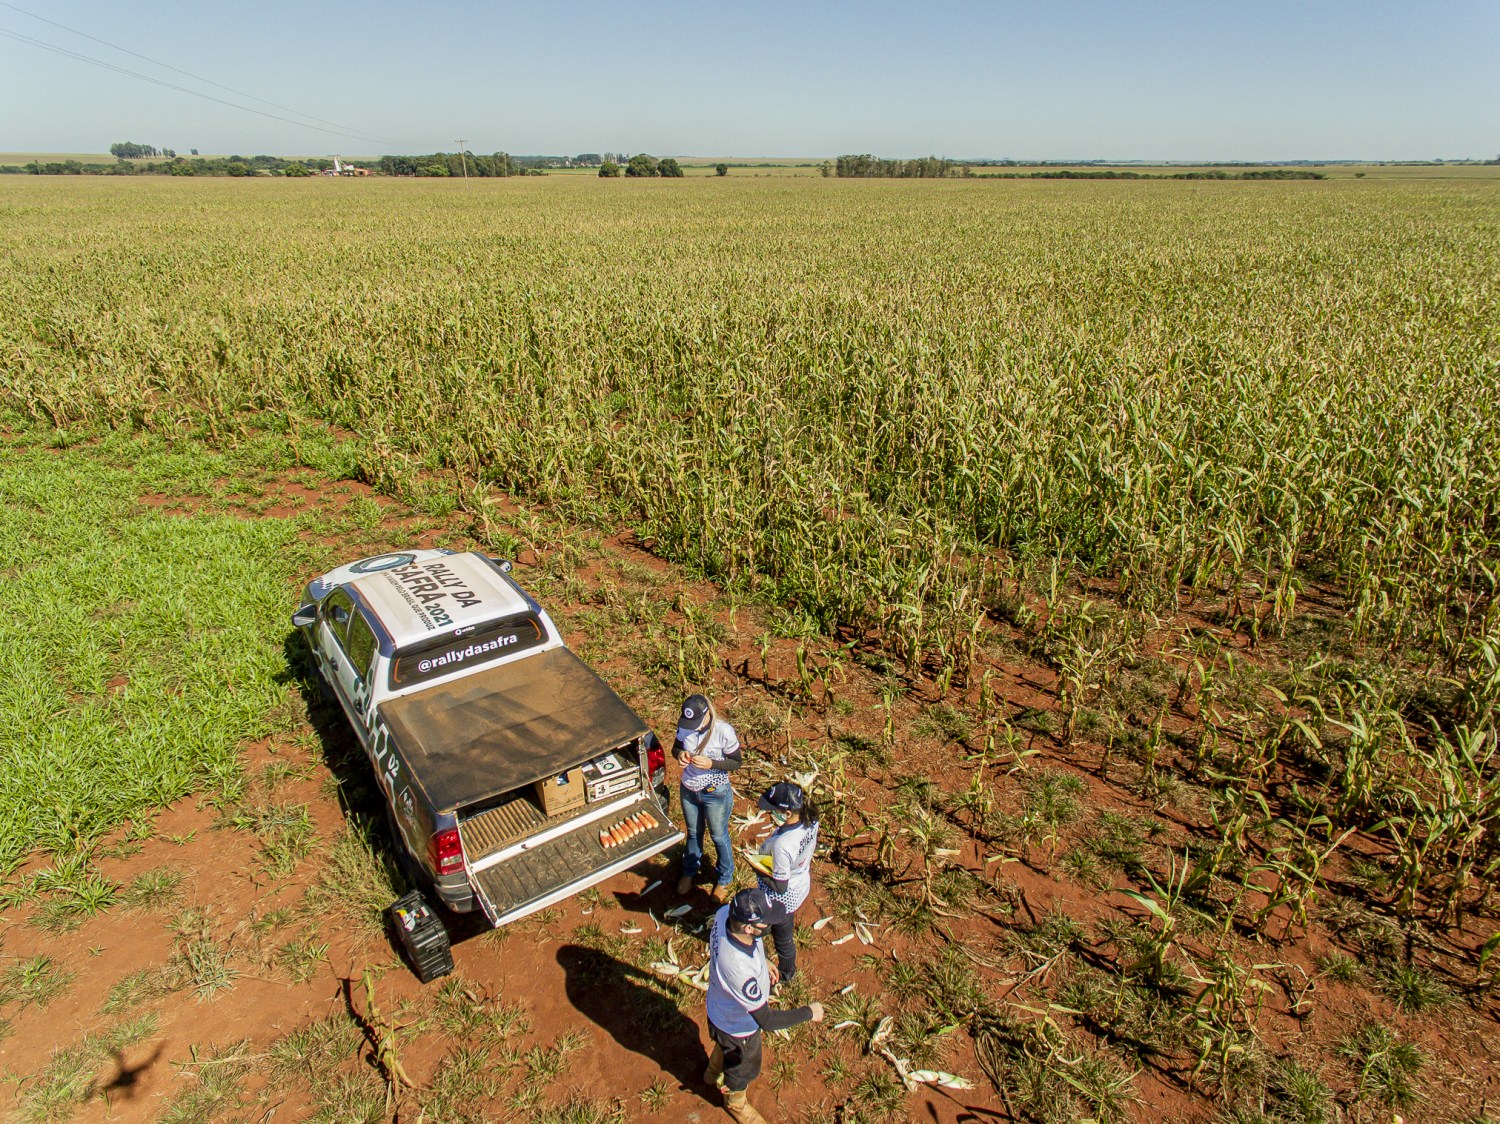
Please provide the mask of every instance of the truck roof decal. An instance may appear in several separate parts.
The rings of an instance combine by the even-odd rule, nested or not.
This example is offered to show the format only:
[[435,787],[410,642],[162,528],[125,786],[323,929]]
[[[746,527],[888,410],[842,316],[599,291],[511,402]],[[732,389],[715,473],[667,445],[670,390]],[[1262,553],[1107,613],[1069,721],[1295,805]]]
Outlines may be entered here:
[[463,627],[525,612],[528,603],[490,562],[478,554],[459,554],[432,558],[413,558],[362,576],[352,583],[368,607],[378,616],[398,650],[420,640],[452,632]]

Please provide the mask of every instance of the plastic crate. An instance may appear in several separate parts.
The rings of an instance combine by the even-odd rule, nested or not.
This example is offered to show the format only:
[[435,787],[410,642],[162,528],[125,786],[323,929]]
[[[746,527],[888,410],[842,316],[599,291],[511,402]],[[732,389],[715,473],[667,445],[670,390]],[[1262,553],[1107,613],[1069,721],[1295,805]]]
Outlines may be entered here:
[[448,935],[440,917],[427,903],[420,891],[412,891],[387,908],[387,918],[391,928],[419,980],[424,984],[452,972],[454,967]]

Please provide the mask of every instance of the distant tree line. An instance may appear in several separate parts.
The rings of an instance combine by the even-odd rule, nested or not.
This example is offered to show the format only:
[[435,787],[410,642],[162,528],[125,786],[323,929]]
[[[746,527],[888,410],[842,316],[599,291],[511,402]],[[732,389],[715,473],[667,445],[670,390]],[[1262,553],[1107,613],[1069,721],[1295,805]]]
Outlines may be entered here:
[[[85,163],[74,160],[59,162],[31,162],[24,165],[0,165],[0,174],[63,175],[109,175],[120,176],[165,175],[194,177],[308,176],[333,168],[333,159],[323,158],[290,159],[267,155],[250,156],[231,155],[224,157],[172,157],[159,162],[141,162],[141,158],[122,158],[111,164]],[[368,161],[344,161],[345,165],[372,166]],[[171,150],[163,150],[160,155],[167,155]]]
[[605,159],[613,158],[613,154],[584,153],[573,156],[531,155],[510,157],[514,165],[528,168],[549,169],[561,169],[585,167],[596,167],[602,164]]
[[[165,164],[149,164],[144,166],[144,174],[164,174],[189,177],[204,177],[227,176],[236,178],[266,176],[306,177],[333,169],[334,161],[328,158],[290,159],[262,154],[250,157],[243,156],[178,158]],[[373,167],[370,161],[359,161],[358,166]],[[347,166],[356,162],[345,160]]]
[[978,173],[983,178],[1028,179],[1128,180],[1322,180],[1327,178],[1326,174],[1310,170],[1277,168],[1229,172],[1217,169],[1175,173],[1147,173],[1114,169],[1065,169],[1020,173],[1012,172]]
[[869,154],[838,156],[833,166],[834,175],[841,178],[945,178],[963,175],[965,170],[955,161],[934,156],[909,160],[887,159],[876,158]]
[[121,160],[148,158],[163,156],[170,158],[177,156],[174,150],[168,149],[159,149],[153,146],[128,142],[120,142],[111,145],[109,151],[112,155]]
[[[43,162],[35,161],[22,165],[0,165],[0,174],[63,175],[98,175],[117,174],[112,165],[94,164],[85,165],[75,159],[61,162]],[[126,172],[122,174],[136,174],[133,172]]]
[[522,165],[518,160],[503,151],[484,156],[471,153],[450,153],[441,152],[425,155],[383,155],[378,162],[378,169],[385,174],[396,176],[437,177],[461,177],[465,175],[481,178],[509,177],[515,175],[543,174],[540,170]]
[[623,176],[634,178],[663,177],[668,178],[682,178],[685,174],[679,163],[673,158],[658,159],[646,153],[638,153],[622,164],[612,159],[605,159],[600,166],[599,176],[609,178]]

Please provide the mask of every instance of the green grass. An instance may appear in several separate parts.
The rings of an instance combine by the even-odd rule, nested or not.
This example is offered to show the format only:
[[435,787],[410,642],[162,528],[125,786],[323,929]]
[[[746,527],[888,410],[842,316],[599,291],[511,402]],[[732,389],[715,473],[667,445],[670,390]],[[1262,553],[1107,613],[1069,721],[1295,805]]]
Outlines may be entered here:
[[260,863],[267,874],[274,878],[283,878],[290,874],[301,860],[309,855],[317,841],[306,804],[253,804],[238,808],[228,819],[233,828],[253,832],[261,839]]
[[355,924],[367,935],[379,934],[384,929],[384,911],[399,894],[398,885],[405,885],[402,876],[393,868],[388,852],[376,847],[374,822],[356,817],[325,851],[317,870],[315,884],[306,894],[305,907],[314,916],[334,915]]
[[183,876],[181,872],[168,867],[156,867],[138,874],[119,895],[120,903],[130,910],[155,910],[165,908],[176,903],[180,899]]
[[169,989],[166,973],[158,969],[143,968],[129,973],[114,984],[101,1007],[101,1013],[114,1014],[127,1012],[166,993]]
[[10,604],[26,608],[0,618],[0,655],[8,669],[0,681],[0,812],[0,873],[39,848],[65,853],[188,793],[233,784],[239,775],[238,744],[270,731],[268,717],[285,698],[285,609],[303,554],[291,521],[212,515],[168,515],[141,505],[141,492],[209,479],[228,462],[168,451],[167,444],[120,437],[99,448],[47,450],[9,438],[0,465],[0,541]]
[[1415,1083],[1425,1064],[1425,1059],[1416,1046],[1402,1039],[1388,1027],[1374,1023],[1366,1023],[1338,1044],[1337,1053],[1355,1076],[1358,1095],[1398,1109],[1409,1109],[1421,1099]]
[[60,153],[38,152],[0,152],[0,165],[13,165],[20,166],[37,161],[44,163],[64,163],[71,160],[84,164],[101,164],[108,165],[116,162],[116,158],[107,152],[101,153],[84,153],[76,152]]
[[202,1051],[193,1048],[191,1061],[182,1067],[190,1074],[191,1079],[166,1107],[159,1118],[164,1124],[194,1124],[215,1119],[239,1103],[243,1081],[256,1068],[257,1060],[249,1042],[246,1040]]
[[46,955],[39,955],[29,959],[14,961],[0,973],[0,1004],[15,1003],[43,1008],[72,984],[75,974]]

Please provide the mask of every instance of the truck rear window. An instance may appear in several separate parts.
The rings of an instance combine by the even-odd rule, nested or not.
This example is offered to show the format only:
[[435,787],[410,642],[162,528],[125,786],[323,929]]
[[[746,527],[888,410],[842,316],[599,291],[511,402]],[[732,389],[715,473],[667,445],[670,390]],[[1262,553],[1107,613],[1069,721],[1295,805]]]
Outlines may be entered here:
[[407,687],[461,671],[469,670],[542,644],[547,636],[536,616],[528,614],[480,626],[461,636],[452,636],[420,648],[398,653],[391,664],[390,685],[392,690]]

